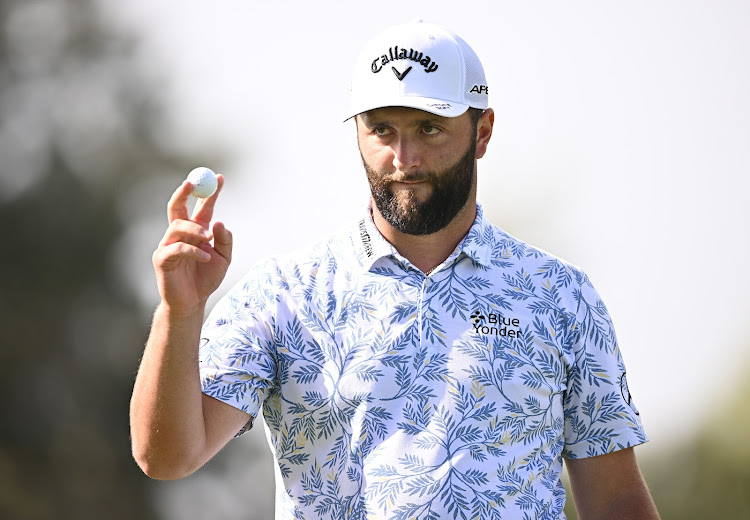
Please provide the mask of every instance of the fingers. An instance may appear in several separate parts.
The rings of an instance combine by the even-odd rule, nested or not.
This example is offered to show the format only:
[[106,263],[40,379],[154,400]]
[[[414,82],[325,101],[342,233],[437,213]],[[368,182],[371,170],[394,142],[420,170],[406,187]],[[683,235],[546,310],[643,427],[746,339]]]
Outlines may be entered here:
[[227,263],[231,263],[233,240],[231,232],[221,222],[217,222],[213,224],[214,246],[214,250],[225,259]]
[[210,197],[203,199],[199,198],[194,208],[192,218],[188,214],[187,202],[192,192],[193,187],[191,183],[186,180],[176,189],[169,201],[167,210],[168,214],[168,221],[171,223],[176,220],[192,220],[207,228],[213,216],[214,208],[219,194],[224,184],[224,178],[221,174],[217,175],[218,185],[216,192]]
[[199,199],[193,211],[192,220],[207,228],[212,219],[215,205],[224,183],[224,177],[220,174],[217,175],[218,185],[216,192],[210,197],[203,199]]
[[153,254],[152,259],[153,265],[158,269],[169,270],[183,260],[192,260],[203,263],[211,261],[211,254],[197,246],[181,242],[177,242],[159,247]]
[[178,219],[171,222],[160,244],[162,246],[169,245],[178,242],[184,242],[191,245],[198,245],[210,242],[213,238],[213,233],[197,223],[187,220]]
[[[233,241],[231,232],[220,222],[214,223],[212,233],[197,223],[184,220],[175,220],[170,225],[161,241],[157,250],[154,254],[154,265],[165,266],[172,265],[169,260],[194,259],[201,262],[205,262],[210,260],[214,252],[224,258],[227,264],[231,262]],[[213,239],[214,245],[210,244]]]
[[[194,209],[192,217],[188,216],[187,202],[192,192],[192,184],[185,180],[175,191],[169,201],[167,211],[170,224],[152,258],[154,265],[158,267],[167,269],[185,259],[191,259],[200,262],[209,262],[214,255],[220,255],[228,264],[231,260],[232,250],[232,234],[221,222],[214,223],[213,232],[208,229],[218,196],[223,186],[224,180],[223,175],[218,175],[218,186],[216,192],[210,197],[198,200]],[[213,239],[214,245],[210,244]]]
[[184,181],[175,191],[169,201],[167,206],[168,222],[171,223],[176,220],[188,220],[187,201],[192,191],[192,186],[188,181]]

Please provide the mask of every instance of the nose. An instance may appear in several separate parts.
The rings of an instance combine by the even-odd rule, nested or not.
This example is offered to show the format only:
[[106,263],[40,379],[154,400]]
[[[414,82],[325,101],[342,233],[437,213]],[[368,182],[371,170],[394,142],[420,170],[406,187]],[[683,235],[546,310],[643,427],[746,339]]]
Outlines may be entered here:
[[418,144],[407,136],[401,135],[393,142],[391,146],[393,153],[393,165],[398,171],[407,172],[418,169],[421,163],[421,156]]

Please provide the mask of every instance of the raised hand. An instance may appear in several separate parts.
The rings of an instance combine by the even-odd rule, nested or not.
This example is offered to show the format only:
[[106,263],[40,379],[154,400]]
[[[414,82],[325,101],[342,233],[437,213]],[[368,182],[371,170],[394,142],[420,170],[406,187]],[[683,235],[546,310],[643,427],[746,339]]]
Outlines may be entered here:
[[218,174],[218,190],[210,197],[198,201],[191,217],[188,213],[187,202],[193,187],[187,180],[174,192],[168,204],[168,214],[169,226],[152,257],[159,291],[163,303],[173,312],[193,312],[204,306],[209,296],[218,288],[225,276],[231,260],[232,244],[232,235],[221,222],[216,222],[210,227],[215,205],[224,183],[224,177]]

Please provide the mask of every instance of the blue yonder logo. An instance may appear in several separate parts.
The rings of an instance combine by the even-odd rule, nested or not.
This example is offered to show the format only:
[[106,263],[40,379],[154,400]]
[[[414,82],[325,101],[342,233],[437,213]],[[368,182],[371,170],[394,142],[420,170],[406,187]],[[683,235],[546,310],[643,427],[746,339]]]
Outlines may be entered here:
[[505,317],[498,313],[488,313],[486,316],[476,309],[470,316],[471,324],[474,329],[475,334],[487,336],[499,336],[503,337],[516,338],[520,337],[521,332],[520,327],[520,320],[517,318]]

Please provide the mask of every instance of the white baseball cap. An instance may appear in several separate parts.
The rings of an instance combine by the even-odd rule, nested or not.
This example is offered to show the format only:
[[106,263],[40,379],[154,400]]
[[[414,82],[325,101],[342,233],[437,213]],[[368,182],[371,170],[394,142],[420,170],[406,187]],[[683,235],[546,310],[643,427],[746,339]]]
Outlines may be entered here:
[[355,63],[351,89],[351,101],[346,120],[369,110],[391,106],[415,108],[446,117],[458,117],[470,107],[485,109],[488,105],[488,89],[483,68],[478,57],[464,40],[442,27],[419,21],[391,27],[376,36],[366,44]]

